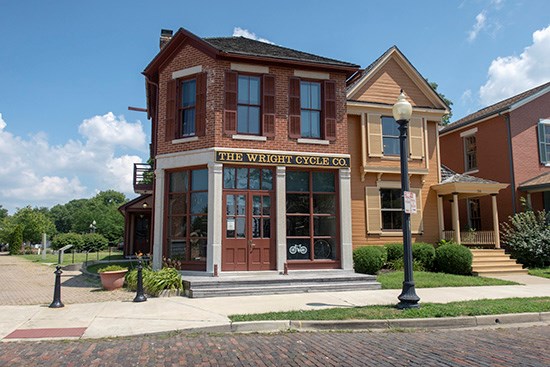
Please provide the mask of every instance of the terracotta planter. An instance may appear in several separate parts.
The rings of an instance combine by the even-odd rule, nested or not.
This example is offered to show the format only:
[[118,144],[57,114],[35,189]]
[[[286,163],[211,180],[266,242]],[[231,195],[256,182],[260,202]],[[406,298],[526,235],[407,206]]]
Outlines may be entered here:
[[99,273],[102,285],[104,289],[109,291],[117,289],[122,287],[124,283],[125,276],[128,270],[118,270],[116,271],[111,271],[103,272]]

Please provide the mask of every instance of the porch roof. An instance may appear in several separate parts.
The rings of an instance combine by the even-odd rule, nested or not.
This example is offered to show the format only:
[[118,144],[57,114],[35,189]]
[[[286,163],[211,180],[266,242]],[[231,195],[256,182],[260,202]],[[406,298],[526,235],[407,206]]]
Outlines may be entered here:
[[498,194],[499,191],[509,186],[508,184],[504,184],[494,181],[473,176],[466,174],[460,174],[441,164],[441,175],[442,179],[441,183],[431,186],[431,188],[435,190],[439,196],[443,196],[457,194],[460,199]]
[[532,192],[549,191],[550,189],[550,172],[542,174],[524,182],[519,185],[518,189],[522,191],[528,192]]

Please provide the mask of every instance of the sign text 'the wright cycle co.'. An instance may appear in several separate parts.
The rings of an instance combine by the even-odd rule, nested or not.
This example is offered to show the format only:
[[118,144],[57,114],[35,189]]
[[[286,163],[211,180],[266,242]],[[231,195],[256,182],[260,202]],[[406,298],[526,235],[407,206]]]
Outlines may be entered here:
[[331,156],[330,155],[324,156],[300,155],[288,154],[245,152],[216,151],[216,162],[248,164],[269,164],[291,166],[302,166],[325,167],[350,167],[350,158],[345,157]]

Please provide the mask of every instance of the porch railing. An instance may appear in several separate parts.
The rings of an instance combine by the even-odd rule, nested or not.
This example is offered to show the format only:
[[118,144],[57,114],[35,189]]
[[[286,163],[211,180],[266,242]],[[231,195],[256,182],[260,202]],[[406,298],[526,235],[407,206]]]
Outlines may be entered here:
[[[461,243],[468,245],[494,245],[495,243],[494,231],[461,231],[460,233]],[[454,239],[454,231],[443,231],[443,239],[449,241]]]
[[153,185],[154,175],[153,169],[150,164],[142,163],[134,163],[134,192],[141,194],[151,193],[153,189]]

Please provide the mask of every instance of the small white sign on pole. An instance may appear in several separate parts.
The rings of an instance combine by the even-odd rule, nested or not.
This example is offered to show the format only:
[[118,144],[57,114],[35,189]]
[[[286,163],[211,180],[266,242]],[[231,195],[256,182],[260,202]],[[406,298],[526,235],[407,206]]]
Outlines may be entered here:
[[404,192],[405,212],[405,213],[410,214],[416,214],[417,212],[416,196],[414,192],[406,191]]

